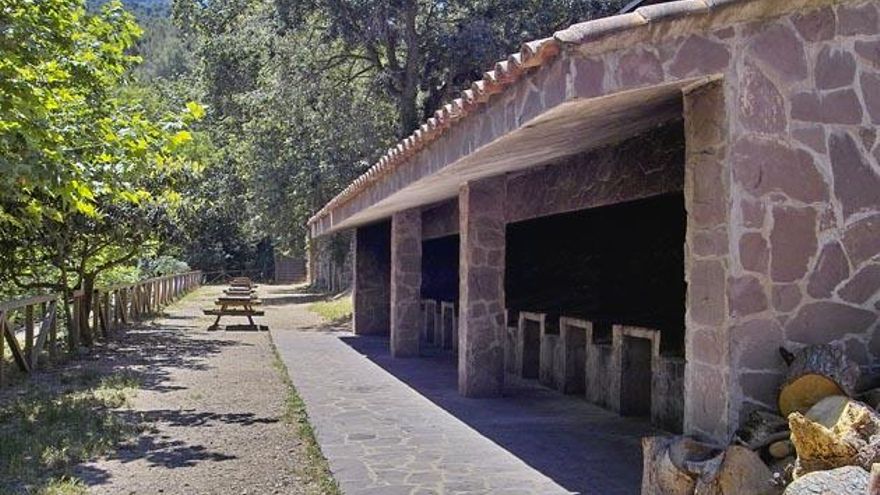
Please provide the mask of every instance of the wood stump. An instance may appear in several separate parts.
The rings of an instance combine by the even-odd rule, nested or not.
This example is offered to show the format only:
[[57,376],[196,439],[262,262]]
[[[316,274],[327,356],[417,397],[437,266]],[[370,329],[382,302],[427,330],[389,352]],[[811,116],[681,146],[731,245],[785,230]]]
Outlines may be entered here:
[[829,345],[815,345],[807,347],[792,355],[788,372],[778,397],[778,407],[784,417],[794,412],[804,413],[825,397],[840,395],[852,397],[860,374],[859,366],[847,358],[842,348]]
[[731,446],[721,455],[723,459],[715,472],[706,472],[697,480],[694,495],[773,495],[779,493],[780,488],[773,484],[773,474],[756,453],[742,446]]
[[644,465],[642,495],[775,495],[781,490],[773,483],[773,474],[756,453],[742,446],[732,446],[722,451],[714,446],[680,436],[678,437],[649,437],[643,439]]
[[713,446],[682,436],[669,437],[659,436],[642,438],[644,464],[641,495],[692,495],[696,487],[697,479],[703,472],[707,463],[714,462],[720,464],[718,457],[721,451]]
[[858,466],[866,471],[871,469],[873,464],[880,462],[880,414],[865,404],[842,396],[836,396],[823,399],[809,410],[806,415],[796,412],[788,416],[792,435],[791,438],[798,455],[795,479],[811,472],[829,470],[845,466]]

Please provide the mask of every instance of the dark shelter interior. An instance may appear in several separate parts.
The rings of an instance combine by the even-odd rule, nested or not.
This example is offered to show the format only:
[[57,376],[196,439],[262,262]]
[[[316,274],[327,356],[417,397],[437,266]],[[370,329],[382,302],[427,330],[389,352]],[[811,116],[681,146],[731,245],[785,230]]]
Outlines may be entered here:
[[683,355],[685,298],[684,255],[686,220],[683,193],[676,193],[646,199],[535,219],[507,225],[505,290],[507,306],[514,311],[547,312],[548,332],[562,314],[598,322],[595,339],[611,338],[611,324],[642,326],[662,330],[661,352],[670,355]]
[[439,301],[457,301],[459,288],[459,234],[422,241],[422,281],[421,294],[423,299],[431,299]]

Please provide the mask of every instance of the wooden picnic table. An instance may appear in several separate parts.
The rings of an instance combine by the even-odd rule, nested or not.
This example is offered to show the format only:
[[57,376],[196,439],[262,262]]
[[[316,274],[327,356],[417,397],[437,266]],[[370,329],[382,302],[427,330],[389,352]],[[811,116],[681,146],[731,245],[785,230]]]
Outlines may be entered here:
[[264,316],[266,312],[253,308],[262,304],[262,301],[255,296],[251,295],[239,296],[227,296],[219,297],[214,304],[220,307],[217,309],[207,309],[203,311],[207,315],[216,316],[216,320],[209,328],[213,329],[219,327],[220,319],[224,316],[246,316],[251,326],[258,328],[253,319],[254,316]]

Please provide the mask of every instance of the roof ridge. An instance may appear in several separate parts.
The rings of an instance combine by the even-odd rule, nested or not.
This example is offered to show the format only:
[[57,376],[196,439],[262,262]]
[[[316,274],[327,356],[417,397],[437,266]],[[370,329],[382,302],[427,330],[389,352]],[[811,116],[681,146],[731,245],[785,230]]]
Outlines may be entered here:
[[563,46],[581,44],[657,22],[686,16],[706,14],[713,10],[733,4],[752,0],[677,0],[671,2],[649,5],[637,8],[634,12],[609,16],[574,24],[565,29],[556,32],[550,37],[522,43],[519,51],[496,63],[493,68],[483,74],[483,78],[472,83],[469,89],[462,90],[460,97],[442,106],[415,131],[389,150],[366,171],[333,198],[309,219],[308,224],[312,224],[328,214],[330,210],[354,197],[358,192],[392,171],[415,154],[437,140],[453,125],[488,102],[492,96],[504,91],[533,69],[546,65],[561,53]]

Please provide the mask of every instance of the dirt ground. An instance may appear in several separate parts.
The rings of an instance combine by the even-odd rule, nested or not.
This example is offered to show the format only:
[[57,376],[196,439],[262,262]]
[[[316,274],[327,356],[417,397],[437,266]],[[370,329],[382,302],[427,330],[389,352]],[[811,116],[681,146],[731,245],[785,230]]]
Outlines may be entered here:
[[201,308],[211,307],[221,288],[207,286],[167,309],[166,315],[140,328],[130,329],[114,353],[107,353],[105,359],[127,360],[142,384],[130,404],[131,412],[144,428],[143,433],[107,457],[77,467],[73,472],[88,485],[90,494],[284,494],[325,493],[320,477],[315,476],[307,444],[300,436],[298,426],[284,419],[289,391],[276,362],[268,332],[238,331],[207,331],[211,319],[201,314]]

